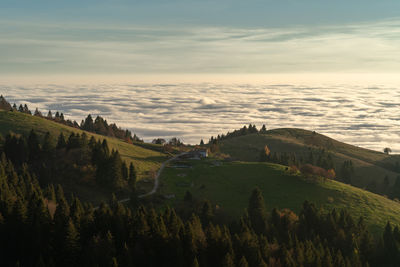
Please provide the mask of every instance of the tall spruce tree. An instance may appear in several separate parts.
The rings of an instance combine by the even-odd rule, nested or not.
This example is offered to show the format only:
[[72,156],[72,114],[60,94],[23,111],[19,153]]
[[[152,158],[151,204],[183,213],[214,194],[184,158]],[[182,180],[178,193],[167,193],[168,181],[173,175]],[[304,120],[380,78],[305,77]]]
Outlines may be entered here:
[[239,262],[238,265],[238,267],[249,267],[249,265],[247,261],[245,256],[242,256],[242,257]]
[[136,180],[137,180],[135,167],[134,166],[132,162],[131,162],[129,166],[129,177],[128,182],[131,189],[131,190],[135,191],[136,189]]
[[265,233],[266,231],[266,219],[267,219],[266,215],[266,211],[264,199],[261,192],[259,188],[255,188],[253,191],[249,201],[248,210],[248,212],[251,224],[256,233]]
[[56,148],[59,149],[66,148],[67,144],[63,133],[59,133],[61,134],[59,135]]

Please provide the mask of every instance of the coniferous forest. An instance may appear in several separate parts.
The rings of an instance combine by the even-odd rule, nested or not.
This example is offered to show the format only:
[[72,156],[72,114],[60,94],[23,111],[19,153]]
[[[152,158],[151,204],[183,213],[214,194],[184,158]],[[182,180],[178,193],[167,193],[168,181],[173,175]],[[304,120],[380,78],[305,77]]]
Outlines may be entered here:
[[[208,201],[193,206],[194,198],[185,195],[185,203],[193,210],[183,213],[168,207],[157,211],[151,205],[143,205],[133,192],[128,204],[120,204],[113,195],[108,203],[102,203],[98,208],[83,202],[73,195],[66,196],[61,186],[53,184],[51,178],[44,170],[55,172],[59,169],[67,171],[55,157],[65,154],[67,150],[79,149],[79,153],[88,159],[75,158],[77,163],[89,160],[95,170],[96,184],[117,187],[133,178],[134,168],[123,165],[117,151],[110,152],[105,141],[86,140],[84,136],[72,135],[66,139],[60,134],[56,147],[50,145],[48,134],[41,141],[33,130],[27,137],[7,136],[1,153],[0,168],[0,209],[1,257],[3,266],[396,266],[400,256],[400,229],[388,223],[381,237],[371,236],[362,218],[355,218],[345,210],[332,210],[324,213],[311,203],[305,201],[299,215],[287,209],[280,210],[265,206],[261,192],[256,187],[249,199],[248,206],[240,220],[223,225],[214,214],[214,209]],[[48,164],[49,168],[44,168],[42,164]]]

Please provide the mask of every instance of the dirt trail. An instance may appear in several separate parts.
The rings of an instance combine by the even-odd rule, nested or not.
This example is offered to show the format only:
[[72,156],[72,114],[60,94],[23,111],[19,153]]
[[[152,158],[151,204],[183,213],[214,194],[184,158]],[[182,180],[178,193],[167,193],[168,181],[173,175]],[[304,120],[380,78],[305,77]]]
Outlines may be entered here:
[[[187,154],[187,152],[183,152],[183,153],[176,155],[173,157],[162,163],[161,167],[160,168],[156,173],[154,185],[152,190],[147,193],[143,194],[138,196],[138,198],[141,198],[152,195],[152,194],[156,193],[159,187],[159,179],[161,175],[162,172],[167,164],[172,161],[183,155]],[[117,201],[121,203],[126,202],[130,200],[130,198],[127,198]]]

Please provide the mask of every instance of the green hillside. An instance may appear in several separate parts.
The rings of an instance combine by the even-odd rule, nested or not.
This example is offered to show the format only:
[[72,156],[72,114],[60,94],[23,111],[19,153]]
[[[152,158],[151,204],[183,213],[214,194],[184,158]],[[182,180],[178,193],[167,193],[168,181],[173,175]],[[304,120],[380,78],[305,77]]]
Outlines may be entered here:
[[[0,135],[4,136],[11,132],[19,134],[28,134],[31,129],[34,129],[38,134],[43,135],[48,131],[54,138],[54,143],[56,143],[56,139],[61,132],[67,137],[71,132],[79,133],[83,133],[84,131],[38,117],[18,112],[8,112],[0,110]],[[136,145],[129,144],[118,139],[86,132],[89,137],[93,136],[97,139],[107,139],[110,149],[114,149],[118,150],[124,160],[126,160],[128,163],[133,162],[138,172],[138,178],[140,179],[150,177],[152,173],[156,171],[161,165],[161,163],[167,159],[167,155],[163,153],[155,151],[155,149],[149,149]]]
[[277,129],[268,131],[266,134],[250,134],[220,141],[220,149],[222,153],[229,154],[235,160],[248,161],[253,162],[259,160],[260,151],[266,144],[272,152],[285,153],[295,153],[298,158],[307,158],[309,154],[310,149],[318,150],[323,149],[332,155],[336,169],[339,170],[345,160],[351,160],[355,168],[355,176],[353,182],[358,187],[364,188],[374,180],[378,185],[382,184],[385,176],[389,176],[390,185],[394,184],[396,178],[400,174],[392,171],[395,162],[400,161],[398,156],[387,155],[383,153],[354,146],[340,142],[323,135],[310,131],[299,129]]
[[[85,132],[89,137],[93,136],[99,140],[106,139],[110,148],[118,150],[121,156],[128,164],[133,163],[137,172],[137,177],[139,182],[138,189],[144,192],[150,191],[153,185],[152,180],[155,174],[160,167],[163,161],[167,160],[168,156],[167,154],[157,151],[158,147],[155,145],[141,146],[124,142],[118,139],[95,134],[89,132]],[[19,112],[11,112],[0,110],[0,136],[5,137],[8,133],[23,134],[28,134],[33,128],[39,135],[43,136],[46,132],[50,132],[54,143],[56,143],[58,136],[61,132],[67,137],[73,132],[82,134],[84,131],[74,128],[42,118]],[[68,180],[60,181],[67,193],[73,193],[85,201],[89,201],[95,204],[109,199],[111,192],[105,188],[85,184],[81,184]]]
[[170,204],[177,205],[183,198],[186,191],[190,191],[197,199],[208,199],[220,209],[228,218],[240,216],[247,205],[251,191],[257,186],[261,189],[267,206],[270,211],[273,207],[288,208],[294,211],[298,212],[306,199],[325,209],[335,208],[339,209],[346,208],[356,217],[363,216],[369,224],[372,231],[376,233],[381,231],[388,220],[396,224],[400,224],[400,204],[384,197],[355,187],[331,180],[311,180],[298,175],[292,175],[287,171],[285,166],[267,163],[229,162],[208,159],[199,161],[189,161],[192,166],[191,168],[178,168],[170,167],[165,170],[161,178],[162,183],[161,194],[166,195],[174,194],[175,198],[169,200]]

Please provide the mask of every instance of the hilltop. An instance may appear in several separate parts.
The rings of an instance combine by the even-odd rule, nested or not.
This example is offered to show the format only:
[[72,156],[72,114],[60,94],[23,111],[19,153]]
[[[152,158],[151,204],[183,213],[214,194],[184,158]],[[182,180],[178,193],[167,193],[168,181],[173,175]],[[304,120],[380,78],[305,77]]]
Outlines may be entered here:
[[[388,155],[384,153],[358,147],[338,141],[318,133],[301,129],[285,128],[266,131],[262,133],[253,133],[235,137],[223,139],[218,143],[220,151],[228,155],[234,160],[238,160],[252,162],[260,161],[260,151],[267,145],[272,154],[277,153],[278,155],[287,154],[294,154],[298,160],[308,161],[311,152],[315,162],[320,154],[330,155],[337,175],[340,175],[340,169],[345,161],[352,161],[354,168],[354,174],[350,183],[361,188],[367,188],[371,191],[382,194],[390,194],[390,189],[395,183],[400,171],[399,165],[400,159],[399,155]],[[384,182],[386,176],[389,183],[385,188]]]

